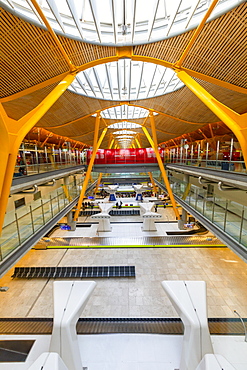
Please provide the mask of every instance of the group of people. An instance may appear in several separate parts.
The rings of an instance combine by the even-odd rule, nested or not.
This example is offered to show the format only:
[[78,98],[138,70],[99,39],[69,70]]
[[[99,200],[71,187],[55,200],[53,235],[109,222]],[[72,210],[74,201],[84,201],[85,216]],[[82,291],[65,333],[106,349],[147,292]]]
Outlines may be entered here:
[[93,209],[94,207],[94,203],[92,202],[83,202],[82,205],[82,210],[85,210],[86,208]]
[[116,207],[117,209],[121,209],[122,207],[122,202],[120,199],[120,202],[116,202]]

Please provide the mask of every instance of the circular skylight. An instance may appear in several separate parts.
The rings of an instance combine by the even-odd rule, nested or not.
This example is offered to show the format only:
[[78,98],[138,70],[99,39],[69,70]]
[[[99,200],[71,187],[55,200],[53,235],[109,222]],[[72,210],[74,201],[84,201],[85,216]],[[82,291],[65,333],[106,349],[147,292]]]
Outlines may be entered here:
[[[135,135],[136,133],[135,131],[127,130],[119,130],[121,131],[116,131],[112,133],[115,135]],[[141,127],[140,124],[139,126]]]
[[166,94],[175,91],[184,86],[173,70],[156,64],[138,61],[132,61],[129,59],[121,59],[118,61],[99,65],[85,70],[79,73],[68,89],[82,95],[106,100],[125,101],[130,101],[149,98]]
[[[37,0],[49,22],[55,31],[59,31],[63,34],[93,43],[112,45],[132,45],[160,40],[179,34],[185,31],[196,27],[200,22],[211,3],[211,0],[82,0]],[[30,0],[3,0],[4,3],[12,7],[19,14],[24,15],[39,24],[43,23]],[[242,2],[241,0],[220,0],[209,19],[215,18],[228,11]]]
[[115,138],[117,139],[133,139],[133,136],[131,135],[120,135]]
[[[113,120],[119,119],[124,121],[125,122],[116,123],[116,126],[110,125],[112,126],[108,126],[108,128],[113,128],[120,129],[124,128],[129,129],[140,127],[142,127],[140,125],[133,123],[127,122],[124,120],[132,120],[146,117],[149,115],[149,111],[146,109],[129,105],[124,104],[122,105],[103,110],[100,115],[105,119],[115,119]],[[159,113],[154,112],[154,115],[157,115]]]
[[113,129],[128,129],[141,128],[142,126],[133,122],[123,121],[121,122],[117,122],[108,126],[108,128]]

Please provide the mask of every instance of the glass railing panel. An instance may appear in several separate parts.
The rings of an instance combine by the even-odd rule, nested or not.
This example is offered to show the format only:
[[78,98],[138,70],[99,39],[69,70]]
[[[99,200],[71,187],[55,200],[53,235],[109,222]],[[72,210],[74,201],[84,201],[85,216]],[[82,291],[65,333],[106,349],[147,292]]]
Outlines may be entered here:
[[4,221],[4,225],[1,238],[0,237],[1,248],[0,259],[5,257],[27,239],[31,236],[58,213],[74,199],[79,195],[82,181],[78,181],[77,185],[73,182],[67,186],[67,191],[66,194],[63,187],[53,190],[40,199],[31,202],[15,211],[8,212]]
[[214,207],[213,222],[223,230],[224,230],[225,224],[225,217],[227,202],[225,198],[217,197],[215,197],[214,200]]
[[189,203],[191,206],[195,208],[197,196],[197,189],[196,187],[192,185],[190,190]]
[[37,204],[31,206],[31,212],[33,224],[33,229],[35,233],[38,229],[40,229],[44,224],[44,220],[42,212],[41,202],[39,202],[39,205]]
[[232,236],[235,239],[239,241],[241,232],[243,217],[244,211],[243,213],[243,208],[244,207],[239,204],[234,202],[228,201],[226,219],[226,232]]
[[27,214],[19,218],[18,219],[18,225],[21,242],[21,243],[23,242],[30,237],[31,234],[32,236],[33,231],[31,215],[29,211]]
[[74,162],[69,163],[59,162],[53,162],[55,163],[50,163],[32,164],[28,164],[24,166],[15,166],[14,177],[16,177],[36,174],[53,171],[59,169],[77,166],[78,164]]
[[243,215],[241,229],[241,235],[240,240],[241,244],[242,244],[247,247],[247,207],[244,206],[243,209]]
[[201,213],[203,213],[204,202],[205,198],[205,190],[200,188],[198,188],[197,193],[195,208],[195,209]]
[[3,229],[1,239],[0,237],[1,247],[1,255],[2,259],[3,259],[16,248],[17,248],[20,243],[19,232],[16,222],[15,221],[9,224]]

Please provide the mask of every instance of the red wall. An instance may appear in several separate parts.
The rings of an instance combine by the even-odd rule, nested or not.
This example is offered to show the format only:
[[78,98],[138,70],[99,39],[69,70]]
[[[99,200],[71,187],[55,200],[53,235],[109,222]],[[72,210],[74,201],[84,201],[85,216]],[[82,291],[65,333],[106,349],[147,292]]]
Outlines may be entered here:
[[[157,160],[153,148],[140,148],[132,149],[134,148],[128,149],[99,149],[96,154],[95,164],[124,164],[147,163],[157,163]],[[88,165],[92,154],[92,150],[87,150],[87,163]],[[159,149],[160,154],[163,159],[164,154],[163,149]]]

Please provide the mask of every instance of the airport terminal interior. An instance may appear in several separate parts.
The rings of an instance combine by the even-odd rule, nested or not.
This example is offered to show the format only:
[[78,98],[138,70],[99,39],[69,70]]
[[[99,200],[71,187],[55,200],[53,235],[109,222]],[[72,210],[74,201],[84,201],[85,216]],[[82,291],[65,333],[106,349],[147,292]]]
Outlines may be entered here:
[[0,123],[0,369],[6,370],[247,370],[247,364],[247,103],[246,0],[0,0],[1,64]]

